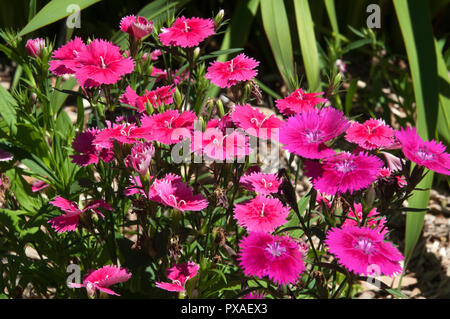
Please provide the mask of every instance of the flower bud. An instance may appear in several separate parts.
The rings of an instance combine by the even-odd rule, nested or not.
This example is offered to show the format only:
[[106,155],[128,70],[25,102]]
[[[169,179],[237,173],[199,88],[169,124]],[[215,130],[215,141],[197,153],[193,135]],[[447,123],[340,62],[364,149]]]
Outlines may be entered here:
[[37,57],[41,57],[43,53],[43,49],[45,49],[46,44],[44,39],[42,38],[37,38],[35,39],[30,39],[27,41],[25,46],[27,51],[29,55],[36,58]]
[[216,29],[221,23],[224,17],[224,11],[222,8],[217,14],[214,19],[214,25]]
[[125,158],[125,162],[126,166],[131,167],[141,175],[145,175],[146,174],[151,163],[152,158],[155,152],[155,148],[151,142],[145,142],[143,143],[138,143],[133,146],[131,150],[131,154]]

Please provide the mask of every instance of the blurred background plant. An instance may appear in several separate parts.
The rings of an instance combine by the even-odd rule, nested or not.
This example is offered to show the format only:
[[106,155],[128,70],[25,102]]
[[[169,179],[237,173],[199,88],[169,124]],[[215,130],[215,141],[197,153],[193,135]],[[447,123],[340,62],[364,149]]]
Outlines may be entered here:
[[[110,0],[18,0],[13,2],[1,0],[0,29],[4,30],[0,42],[0,67],[8,79],[5,85],[11,93],[0,86],[0,109],[3,120],[2,135],[29,136],[27,140],[17,139],[18,146],[25,151],[19,159],[31,172],[1,163],[1,171],[6,172],[13,193],[21,205],[18,210],[38,212],[24,222],[5,208],[0,215],[8,229],[19,233],[19,240],[4,237],[0,250],[18,252],[13,259],[22,265],[20,279],[24,287],[31,279],[23,269],[42,272],[42,287],[33,278],[33,286],[40,294],[47,294],[45,279],[57,281],[59,277],[53,275],[65,276],[65,268],[55,272],[44,263],[32,262],[25,254],[25,247],[42,241],[32,236],[45,236],[38,231],[41,213],[49,209],[39,196],[29,190],[22,174],[30,176],[47,176],[59,195],[69,194],[82,185],[71,183],[79,168],[68,160],[70,145],[76,129],[84,124],[82,100],[75,98],[78,114],[75,128],[63,110],[69,96],[60,90],[72,90],[76,81],[57,82],[55,91],[24,92],[18,82],[33,81],[31,65],[18,61],[11,64],[12,56],[25,56],[24,52],[12,52],[9,43],[21,40],[36,37],[48,38],[58,48],[71,36],[76,35],[86,39],[93,36],[111,40],[123,47],[127,45],[125,34],[118,31],[119,21],[124,16],[134,14],[152,19],[159,28],[170,16],[177,15],[206,17],[223,9],[229,23],[223,31],[208,43],[210,51],[244,48],[246,53],[260,61],[258,84],[267,96],[263,104],[273,109],[273,101],[301,87],[310,91],[324,91],[334,107],[343,110],[348,117],[382,118],[395,128],[408,125],[415,125],[422,138],[439,140],[450,146],[450,82],[448,72],[450,66],[449,25],[450,8],[448,0],[391,0],[378,1],[381,28],[367,28],[367,18],[371,13],[366,10],[371,1],[361,0],[350,3],[345,0],[308,1],[304,0],[238,0],[234,1],[192,0],[132,0],[128,1]],[[404,248],[405,255],[409,261],[422,229],[425,212],[407,212]],[[429,200],[429,189],[433,186],[449,189],[450,179],[441,176],[434,179],[430,172],[409,201],[409,207],[427,208]],[[74,12],[66,10],[69,4],[77,4],[81,10],[80,28],[68,29],[65,18]],[[14,100],[11,95],[24,97],[22,103],[30,107],[21,114],[14,114]],[[46,255],[66,249],[63,242],[51,241],[44,250]],[[10,264],[2,264],[0,272],[9,273],[11,282],[17,279],[17,266]],[[46,103],[36,110],[33,94],[39,95]],[[46,127],[52,127],[51,145],[43,138]],[[206,96],[217,96],[220,92],[216,86],[209,86]],[[49,169],[65,159],[64,169]],[[27,118],[28,123],[17,124],[17,116]],[[14,148],[14,144],[2,145],[6,150]],[[218,58],[223,62],[229,56],[223,55]],[[56,121],[48,120],[56,115]]]

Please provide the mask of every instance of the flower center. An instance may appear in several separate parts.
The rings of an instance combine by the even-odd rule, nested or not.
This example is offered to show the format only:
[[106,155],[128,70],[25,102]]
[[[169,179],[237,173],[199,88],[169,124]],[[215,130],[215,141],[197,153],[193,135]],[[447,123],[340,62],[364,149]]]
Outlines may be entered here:
[[272,182],[266,183],[268,182],[264,179],[266,178],[262,178],[261,180],[264,184],[264,187],[267,188],[271,187],[273,184]]
[[369,255],[373,252],[374,252],[375,248],[373,243],[370,239],[366,238],[360,238],[355,241],[354,246],[355,249],[358,249],[366,254],[370,254]]
[[74,57],[78,57],[78,51],[74,50],[72,52]]
[[175,117],[170,117],[172,118],[168,121],[164,121],[165,124],[167,128],[173,129],[172,128],[172,122]]
[[417,156],[422,160],[428,161],[433,159],[434,155],[428,152],[429,151],[425,148],[421,148],[415,152],[416,157]]
[[274,257],[278,257],[283,254],[286,250],[286,248],[282,247],[279,242],[276,241],[272,244],[268,244],[266,248],[266,252],[267,251]]
[[261,122],[260,124],[259,121],[257,118],[251,118],[250,122],[253,124],[256,124],[257,127],[261,128],[266,119],[265,117]]
[[260,213],[260,217],[264,217],[264,215],[265,203],[262,203],[262,209]]
[[106,69],[106,66],[104,62],[104,58],[101,56],[100,55],[101,65],[102,69]]
[[321,131],[319,130],[314,130],[306,129],[304,133],[305,138],[307,139],[308,143],[318,143],[322,141],[323,139],[323,135]]
[[181,205],[185,205],[186,203],[187,202],[183,200],[177,201],[177,197],[176,199],[175,195],[171,194],[170,196],[169,194],[169,198],[173,201],[175,207],[180,207]]
[[228,70],[229,72],[233,72],[234,71],[233,66],[233,60],[231,60],[229,65],[228,66]]
[[338,163],[336,163],[335,169],[340,172],[345,173],[352,172],[357,166],[358,165],[354,164],[353,160],[345,160]]
[[131,126],[127,128],[127,127],[124,126],[120,131],[120,134],[123,136],[130,136],[131,133],[134,129],[135,128]]
[[298,91],[298,94],[297,99],[301,101],[304,99],[303,95],[301,91]]
[[190,27],[188,25],[186,21],[183,21],[184,25],[185,25],[184,32],[189,32],[190,31]]

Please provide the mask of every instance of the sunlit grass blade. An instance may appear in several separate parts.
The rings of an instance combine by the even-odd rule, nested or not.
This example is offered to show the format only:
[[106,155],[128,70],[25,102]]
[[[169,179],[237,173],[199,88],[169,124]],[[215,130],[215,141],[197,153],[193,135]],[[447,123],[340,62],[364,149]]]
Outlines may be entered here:
[[57,21],[66,17],[74,13],[74,11],[69,9],[75,5],[81,10],[82,10],[102,0],[80,0],[76,1],[70,0],[52,0],[43,7],[33,18],[20,32],[17,36],[22,36]]
[[288,19],[285,8],[284,1],[274,0],[261,0],[261,12],[264,29],[274,56],[278,69],[288,87],[291,91],[294,89],[294,85],[293,74],[294,76],[293,52],[291,38],[291,31],[289,27]]
[[309,88],[310,91],[314,92],[320,90],[320,78],[319,59],[315,35],[314,32],[314,25],[312,19],[308,1],[306,0],[294,0],[295,11],[298,33],[302,56]]
[[[438,109],[438,82],[436,56],[430,15],[427,1],[423,0],[413,2],[404,0],[394,0],[394,4],[399,23],[406,48],[414,90],[417,113],[416,126],[419,134],[422,138],[427,140],[435,137]],[[407,215],[405,241],[405,255],[406,261],[408,261],[420,235],[423,225],[425,213],[417,212],[409,212]],[[429,190],[424,191],[415,191],[409,201],[409,206],[416,208],[426,208],[429,200]],[[421,189],[430,189],[433,179],[433,173],[429,171],[429,174],[416,186]]]
[[339,30],[337,17],[336,13],[335,4],[334,0],[326,0],[324,1],[326,9],[332,28],[333,34],[336,38],[339,45],[340,39],[340,34]]
[[440,105],[437,125],[438,135],[439,139],[444,141],[447,145],[450,145],[450,81],[447,68],[442,54],[439,49],[437,42],[435,40],[435,47],[437,59],[438,68],[439,96],[439,101]]

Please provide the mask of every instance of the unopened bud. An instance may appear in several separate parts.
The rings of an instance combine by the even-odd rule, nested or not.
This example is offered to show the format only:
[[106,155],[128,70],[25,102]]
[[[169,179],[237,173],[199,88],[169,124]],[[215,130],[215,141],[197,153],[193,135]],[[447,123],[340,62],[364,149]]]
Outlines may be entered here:
[[216,103],[217,108],[219,117],[221,118],[225,115],[224,108],[223,104],[221,100],[218,100]]
[[177,107],[175,108],[180,108],[182,105],[183,99],[181,94],[179,90],[177,89],[179,88],[176,88],[174,94],[173,98],[175,106]]
[[222,8],[217,14],[214,19],[214,24],[216,29],[219,25],[220,25],[224,17],[224,11]]

